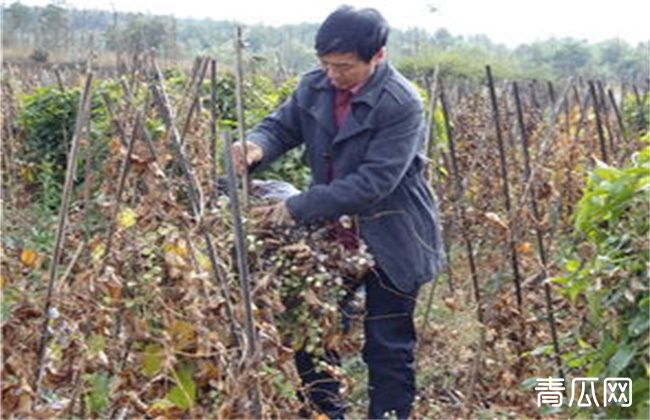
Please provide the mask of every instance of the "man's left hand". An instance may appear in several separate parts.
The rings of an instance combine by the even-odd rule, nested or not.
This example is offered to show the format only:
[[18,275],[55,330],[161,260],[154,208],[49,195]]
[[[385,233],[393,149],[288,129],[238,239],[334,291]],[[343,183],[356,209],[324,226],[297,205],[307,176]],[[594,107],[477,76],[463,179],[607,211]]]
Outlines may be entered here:
[[285,225],[290,226],[296,224],[288,209],[285,200],[272,205],[256,207],[251,210],[251,214],[255,217],[260,217],[274,226],[280,226]]

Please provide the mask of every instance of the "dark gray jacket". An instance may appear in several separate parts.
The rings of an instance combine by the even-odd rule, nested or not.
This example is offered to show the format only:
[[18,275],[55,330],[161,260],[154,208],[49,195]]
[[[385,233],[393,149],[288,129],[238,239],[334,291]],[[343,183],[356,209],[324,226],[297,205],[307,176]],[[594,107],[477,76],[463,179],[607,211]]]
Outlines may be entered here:
[[[313,178],[309,190],[287,200],[287,206],[294,219],[300,222],[336,219],[345,214],[358,216],[361,235],[377,262],[399,289],[406,292],[436,277],[440,270],[444,259],[438,214],[434,198],[423,176],[424,161],[424,122],[421,98],[412,85],[388,63],[382,63],[361,90],[352,99],[350,114],[340,129],[336,128],[333,108],[334,92],[323,70],[317,69],[306,73],[290,98],[249,133],[247,139],[262,147],[265,155],[259,167],[266,166],[288,150],[304,143]],[[327,183],[329,165],[333,167],[334,181]]]

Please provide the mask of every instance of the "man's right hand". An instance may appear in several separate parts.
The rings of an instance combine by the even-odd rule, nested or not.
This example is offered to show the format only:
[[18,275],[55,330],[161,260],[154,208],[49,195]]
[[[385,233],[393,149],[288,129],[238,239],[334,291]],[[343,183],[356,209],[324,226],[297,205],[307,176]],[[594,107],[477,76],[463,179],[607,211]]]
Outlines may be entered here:
[[250,166],[262,160],[264,153],[262,148],[256,144],[250,141],[246,141],[246,164],[244,161],[244,154],[242,142],[238,141],[234,143],[233,142],[231,150],[236,173],[241,176],[246,172]]

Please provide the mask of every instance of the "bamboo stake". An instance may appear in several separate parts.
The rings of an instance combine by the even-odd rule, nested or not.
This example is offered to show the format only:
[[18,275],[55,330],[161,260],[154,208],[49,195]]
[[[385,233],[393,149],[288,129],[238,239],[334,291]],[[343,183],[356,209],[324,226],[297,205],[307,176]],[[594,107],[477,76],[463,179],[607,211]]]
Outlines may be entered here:
[[567,138],[570,138],[571,134],[570,113],[570,100],[569,98],[566,94],[564,97],[564,103],[563,107],[564,115],[565,130]]
[[[578,121],[576,126],[576,130],[574,134],[574,142],[577,142],[579,139],[580,133],[587,120],[587,113],[581,111],[580,117]],[[578,99],[579,104],[580,102],[581,109],[586,109],[590,105],[591,97],[589,93],[590,92],[586,92],[582,100]]]
[[154,75],[150,87],[161,115],[171,136],[171,144],[181,168],[190,200],[194,216],[201,229],[205,242],[213,273],[213,281],[220,285],[222,294],[225,301],[226,313],[230,322],[231,332],[236,343],[239,344],[238,328],[236,322],[232,306],[232,298],[226,281],[225,274],[223,274],[218,261],[212,240],[207,229],[203,228],[202,215],[202,204],[200,192],[200,186],[195,178],[188,161],[184,154],[180,141],[180,136],[174,122],[173,113],[166,93],[162,81],[162,75],[154,59],[153,61]]
[[0,199],[11,207],[14,201],[14,168],[11,166],[14,161],[14,153],[15,139],[14,135],[15,123],[15,99],[13,87],[10,81],[13,77],[13,73],[10,66],[7,75],[0,83],[2,84],[2,94],[3,100],[8,109],[7,115],[3,116],[2,121],[2,127],[0,134],[3,138],[2,145],[2,159],[3,165],[2,174],[6,176],[6,190],[4,182],[0,190]]
[[613,110],[616,118],[617,123],[620,133],[622,139],[623,147],[624,149],[628,145],[628,141],[626,131],[622,117],[612,91],[611,89],[608,89],[608,96]]
[[150,86],[156,104],[159,109],[162,118],[166,125],[167,129],[170,134],[170,141],[172,149],[175,153],[184,179],[186,183],[187,192],[194,215],[199,221],[203,212],[203,203],[200,193],[200,187],[185,156],[183,148],[180,141],[181,137],[177,128],[174,122],[174,116],[169,99],[164,88],[162,73],[154,61],[154,77]]
[[435,145],[433,141],[435,137],[434,133],[435,125],[434,115],[437,102],[437,89],[439,69],[439,65],[436,65],[434,71],[433,78],[429,86],[429,103],[427,108],[427,112],[425,142],[427,149],[427,157],[431,158]]
[[62,79],[59,68],[55,66],[54,71],[53,69],[56,78],[59,89],[62,93],[65,93],[66,91],[65,86]]
[[632,87],[637,107],[637,123],[636,132],[639,133],[644,129],[644,116],[647,112],[644,108],[638,88],[636,84],[633,84]]
[[454,207],[457,214],[457,218],[460,222],[460,231],[464,241],[468,258],[472,280],[474,296],[477,306],[477,319],[482,325],[483,321],[483,314],[476,266],[474,256],[473,246],[467,231],[467,223],[464,205],[461,201],[464,195],[464,189],[462,183],[462,179],[458,165],[454,136],[451,124],[450,111],[445,94],[443,83],[440,80],[440,98],[450,150],[450,154],[456,189],[454,200]]
[[[182,91],[186,93],[190,91],[192,86],[194,86],[194,82],[201,67],[203,58],[201,56],[197,56],[194,60],[189,79],[187,79]],[[184,96],[181,102],[181,107],[185,103],[186,97]]]
[[608,103],[603,84],[601,81],[597,81],[596,85],[597,89],[597,93],[599,97],[600,101],[599,105],[602,109],[604,113],[604,117],[603,120],[609,143],[608,145],[612,155],[614,158],[617,154],[617,147],[611,127],[610,120],[610,115]]
[[548,93],[550,101],[550,105],[552,106],[555,104],[556,100],[556,98],[554,86],[552,82],[551,81],[547,81],[547,85]]
[[[248,154],[245,136],[246,128],[245,124],[244,111],[243,75],[242,51],[244,47],[244,43],[242,35],[242,29],[240,25],[236,29],[235,49],[236,57],[236,103],[238,126],[238,140],[242,146],[243,161],[248,163],[247,158]],[[249,195],[248,186],[248,172],[246,169],[242,175],[243,199],[243,208],[245,211],[248,207],[248,199]]]
[[608,157],[605,142],[605,138],[601,120],[599,103],[598,98],[596,94],[595,85],[591,79],[588,83],[590,93],[592,98],[592,102],[593,108],[595,114],[597,129],[599,141],[601,156],[603,162],[608,163]]
[[[572,85],[572,90],[574,98],[575,103],[579,106],[580,112],[580,120],[584,120],[586,117],[586,106],[580,96],[578,88],[578,84],[573,83],[575,84]],[[587,96],[589,95],[584,95]],[[577,138],[577,133],[576,136]]]
[[59,293],[62,287],[66,282],[66,281],[71,274],[73,269],[81,255],[81,253],[87,243],[84,241],[80,241],[78,246],[63,275],[59,281],[59,284],[56,290],[56,293]]
[[[561,377],[565,376],[562,368],[561,355],[560,351],[554,312],[550,285],[547,280],[548,278],[548,265],[542,230],[539,224],[540,214],[537,204],[536,197],[535,188],[531,185],[529,193],[530,203],[536,224],[535,227],[538,245],[538,251],[542,264],[542,269],[544,281],[545,296],[547,309],[547,315],[552,337],[556,363]],[[528,183],[531,175],[528,137],[525,126],[517,82],[513,82],[513,92],[517,114],[517,119],[520,130],[521,143],[524,160],[524,184]]]
[[113,103],[110,97],[105,91],[101,93],[107,112],[108,110],[109,119],[116,125],[120,141],[123,146],[127,146],[126,141],[126,131],[123,125],[121,120],[117,118],[114,110]]
[[210,106],[211,117],[210,134],[210,150],[211,158],[210,175],[212,186],[211,197],[216,200],[217,192],[217,175],[218,171],[217,164],[217,127],[218,121],[217,98],[217,64],[215,59],[211,59],[210,62],[211,99]]
[[119,210],[125,183],[130,167],[131,158],[132,154],[142,122],[142,113],[138,112],[136,116],[135,122],[132,133],[128,141],[128,145],[127,152],[122,163],[120,173],[118,184],[118,188],[115,200],[115,204],[109,225],[109,230],[106,241],[104,259],[100,271],[100,277],[105,270],[107,258],[109,258],[112,244],[112,240],[115,230],[116,221],[119,213]]
[[[499,112],[491,69],[489,64],[486,69],[489,90],[493,113],[493,119],[496,131],[499,152],[503,193],[505,203],[505,207],[509,217],[509,229],[508,233],[509,237],[510,255],[516,294],[517,304],[520,316],[522,315],[522,301],[521,282],[519,270],[518,255],[514,235],[512,206],[510,196],[508,174],[507,165],[503,140],[499,119]],[[522,329],[521,333],[523,341],[524,333]]]
[[[427,156],[431,162],[433,158],[434,149],[441,153],[440,147],[436,147],[435,140],[436,138],[435,113],[437,101],[439,67],[437,64],[434,70],[433,79],[430,84],[428,111],[427,113],[426,134],[425,142],[427,149]],[[423,326],[427,325],[430,312],[436,287],[434,283],[430,289],[423,322]],[[447,281],[450,292],[454,291],[451,266],[448,262],[446,266],[447,276]],[[433,180],[434,167],[430,163],[430,169],[428,174],[429,180]],[[445,240],[445,244],[447,259],[449,259],[448,250],[448,241]],[[440,175],[437,180],[440,184]]]
[[91,195],[94,178],[93,173],[94,153],[91,136],[91,123],[90,118],[86,122],[87,125],[86,130],[87,135],[81,145],[85,145],[85,149],[83,154],[85,159],[84,166],[84,176],[83,181],[84,183],[82,192],[83,224],[85,239],[86,243],[90,241],[90,232],[89,215],[91,203]]
[[[515,143],[513,131],[514,127],[508,124],[508,129],[506,130],[509,154],[509,156],[512,162],[517,162],[516,155]],[[504,112],[503,121],[507,122],[509,121],[509,117],[512,113],[510,109],[510,105],[506,93],[500,97],[501,101],[502,99]],[[508,81],[504,80],[502,84],[502,91],[506,90],[508,85]]]
[[65,228],[68,210],[73,187],[73,181],[79,146],[90,110],[91,89],[91,85],[93,78],[93,72],[89,69],[83,92],[81,96],[76,119],[74,132],[69,153],[58,225],[52,259],[51,259],[48,276],[49,277],[43,313],[43,324],[41,330],[41,337],[38,348],[36,369],[34,377],[33,388],[37,396],[39,392],[45,354],[50,335],[49,325],[53,296],[53,287],[56,277],[57,268],[64,240]]
[[[163,171],[158,158],[152,138],[147,129],[143,125],[142,133],[145,140],[145,143],[152,157],[160,169],[162,174],[164,175]],[[122,80],[122,87],[125,93],[125,97],[127,104],[129,108],[135,108],[135,100],[133,96],[132,92],[127,84]],[[149,96],[147,96],[148,101],[145,101],[145,105],[143,115],[143,124],[146,120],[148,107],[149,105]],[[125,131],[122,128],[122,131],[126,137]]]
[[[541,141],[537,143],[534,151],[537,161],[542,162],[552,143],[556,129],[557,118],[563,107],[567,98],[567,94],[574,82],[571,78],[567,83],[562,93],[560,94],[547,119],[545,131],[542,136]],[[518,206],[525,206],[526,199],[532,184],[538,175],[540,163],[531,166],[531,170],[529,179],[524,188],[522,194],[518,199]],[[589,99],[589,94],[585,95],[584,103],[586,104]],[[578,129],[576,132],[576,142],[579,131]]]
[[189,109],[188,109],[180,140],[181,144],[183,144],[191,123],[192,117],[197,106],[203,81],[210,61],[207,57],[202,60],[198,77],[196,82],[194,86],[195,90],[190,103]]
[[[232,143],[231,133],[227,131],[223,133],[223,143],[225,147],[226,165],[231,214],[234,222],[235,244],[240,284],[243,293],[246,317],[247,343],[246,349],[249,363],[249,367],[254,373],[258,368],[258,353],[257,336],[253,316],[253,305],[251,293],[248,267],[247,254],[246,239],[239,202],[237,186],[237,180],[234,167],[231,149]],[[259,385],[256,379],[256,386],[251,389],[252,393],[252,418],[261,418],[261,407],[259,391]]]
[[530,83],[529,88],[530,88],[531,100],[531,104],[533,108],[538,109],[541,107],[537,98],[536,89],[537,84],[537,80],[533,79]]
[[[555,132],[555,125],[559,114],[562,108],[568,91],[574,80],[569,80],[562,94],[558,96],[558,100],[553,107],[547,119],[547,123],[546,124],[547,128],[542,138],[541,142],[538,143],[535,151],[538,156],[544,155],[551,144],[551,141]],[[531,180],[535,175],[535,169],[533,168],[531,175]]]

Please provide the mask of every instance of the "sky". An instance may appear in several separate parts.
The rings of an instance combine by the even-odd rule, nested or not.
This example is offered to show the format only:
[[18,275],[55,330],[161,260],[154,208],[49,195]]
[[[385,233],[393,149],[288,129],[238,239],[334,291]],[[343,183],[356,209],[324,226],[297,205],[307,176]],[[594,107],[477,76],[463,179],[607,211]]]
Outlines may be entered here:
[[[263,23],[270,25],[306,22],[319,23],[334,9],[344,3],[359,7],[373,7],[379,10],[392,26],[402,29],[421,27],[433,32],[442,27],[446,28],[454,35],[467,35],[486,34],[492,41],[512,47],[522,43],[528,43],[553,37],[557,38],[570,37],[595,42],[613,38],[620,38],[633,44],[650,39],[650,1],[642,0],[416,0],[171,0],[64,0],[65,5],[79,9],[97,9],[140,12],[188,17],[235,20],[245,24]],[[24,5],[48,5],[52,0],[20,0]],[[15,0],[2,0],[6,6]],[[432,5],[436,10],[433,14],[430,10]]]

